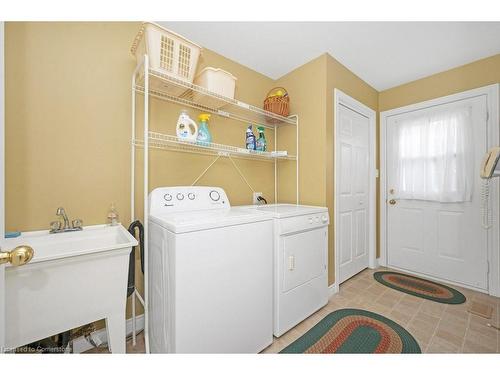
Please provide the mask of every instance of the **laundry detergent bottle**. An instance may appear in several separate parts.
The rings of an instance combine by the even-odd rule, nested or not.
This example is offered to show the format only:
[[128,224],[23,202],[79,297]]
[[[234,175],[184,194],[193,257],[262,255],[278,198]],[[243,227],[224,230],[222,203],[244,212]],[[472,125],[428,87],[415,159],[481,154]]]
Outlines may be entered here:
[[247,129],[246,132],[246,148],[249,150],[255,150],[256,148],[256,138],[254,134],[252,129],[252,125],[250,124]]
[[198,133],[198,127],[195,121],[192,120],[187,113],[187,111],[182,111],[178,119],[176,127],[176,132],[178,140],[193,142],[197,141]]
[[208,122],[210,118],[210,114],[208,114],[202,113],[204,114],[200,114],[198,118],[199,122],[199,126],[197,140],[197,144],[204,145],[209,145],[212,141],[212,137],[208,127]]
[[256,142],[256,150],[259,151],[266,151],[267,149],[267,142],[264,133],[264,127],[260,126],[257,128],[259,133],[259,137]]

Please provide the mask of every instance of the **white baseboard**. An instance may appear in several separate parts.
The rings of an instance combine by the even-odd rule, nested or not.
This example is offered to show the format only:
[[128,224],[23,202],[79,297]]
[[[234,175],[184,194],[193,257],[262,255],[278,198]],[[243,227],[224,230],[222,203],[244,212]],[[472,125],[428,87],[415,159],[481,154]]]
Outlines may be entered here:
[[[73,354],[82,353],[93,348],[95,348],[82,336],[73,340]],[[108,342],[106,327],[96,331],[91,334],[92,338],[96,341],[98,340],[104,344]],[[144,329],[144,315],[138,315],[136,318],[136,332],[140,331]],[[126,321],[126,336],[130,335],[132,332],[132,317]]]
[[379,259],[380,258],[375,258],[372,264],[369,265],[369,268],[372,269],[376,269],[380,266]]
[[337,283],[335,283],[333,284],[328,286],[329,296],[330,297],[331,297],[339,292],[339,287]]

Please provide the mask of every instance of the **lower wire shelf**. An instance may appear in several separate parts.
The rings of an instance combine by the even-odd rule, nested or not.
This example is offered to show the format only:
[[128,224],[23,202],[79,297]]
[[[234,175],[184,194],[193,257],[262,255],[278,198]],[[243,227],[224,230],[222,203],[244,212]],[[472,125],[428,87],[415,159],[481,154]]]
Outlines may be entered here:
[[[264,161],[283,160],[296,160],[295,155],[285,155],[278,153],[264,151],[255,151],[228,145],[214,143],[200,144],[193,142],[180,140],[175,136],[154,132],[150,131],[148,139],[149,146],[150,148],[170,150],[172,151],[193,153],[205,155],[222,156],[227,156],[246,159],[256,159]],[[144,147],[144,140],[138,139],[131,140],[135,146]]]

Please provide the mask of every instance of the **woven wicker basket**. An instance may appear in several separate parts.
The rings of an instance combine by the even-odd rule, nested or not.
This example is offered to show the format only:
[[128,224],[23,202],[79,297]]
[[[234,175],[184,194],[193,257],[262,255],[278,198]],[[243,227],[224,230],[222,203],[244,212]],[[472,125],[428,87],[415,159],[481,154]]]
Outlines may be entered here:
[[[289,115],[289,97],[287,91],[282,87],[275,87],[269,91],[265,100],[264,101],[264,110],[280,115],[285,117]],[[269,96],[274,92],[278,91],[279,90],[284,92],[284,96]]]

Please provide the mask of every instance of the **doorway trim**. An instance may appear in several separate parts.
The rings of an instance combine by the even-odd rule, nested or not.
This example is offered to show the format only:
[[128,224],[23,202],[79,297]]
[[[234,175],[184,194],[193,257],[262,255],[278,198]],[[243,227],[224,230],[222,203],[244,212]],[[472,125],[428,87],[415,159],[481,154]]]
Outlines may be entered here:
[[0,238],[4,239],[5,227],[5,56],[4,58],[5,39],[4,22],[0,22],[0,193]]
[[[380,253],[379,264],[387,267],[387,209],[386,198],[387,194],[386,151],[387,122],[390,117],[430,107],[485,95],[487,99],[487,120],[488,148],[500,144],[499,94],[500,83],[486,86],[409,105],[385,111],[380,113],[380,194],[379,198],[380,210]],[[500,230],[499,215],[499,179],[495,178],[491,180],[491,196],[492,220],[496,225],[489,231],[487,239],[488,247],[488,294],[500,297],[500,260],[499,237]],[[465,287],[471,289],[475,288],[432,277],[436,280]]]
[[336,88],[334,90],[334,129],[333,133],[334,157],[334,171],[333,175],[334,181],[334,200],[333,204],[334,210],[334,221],[333,225],[334,241],[334,250],[335,276],[334,289],[338,292],[340,284],[339,282],[340,266],[339,262],[340,258],[338,229],[339,217],[339,213],[337,207],[339,188],[339,180],[337,171],[339,171],[337,154],[339,139],[338,128],[339,111],[340,105],[344,106],[356,112],[369,119],[369,193],[368,216],[369,234],[368,238],[369,268],[373,269],[378,266],[376,255],[376,180],[377,176],[376,163],[376,154],[377,150],[376,139],[376,112],[367,106]]
[[[5,158],[5,144],[4,140],[5,120],[5,76],[4,39],[4,22],[0,20],[0,238],[4,239],[4,218],[5,186],[4,182]],[[5,342],[5,312],[4,308],[5,304],[5,282],[5,266],[0,264],[0,356],[5,350],[4,346]]]

